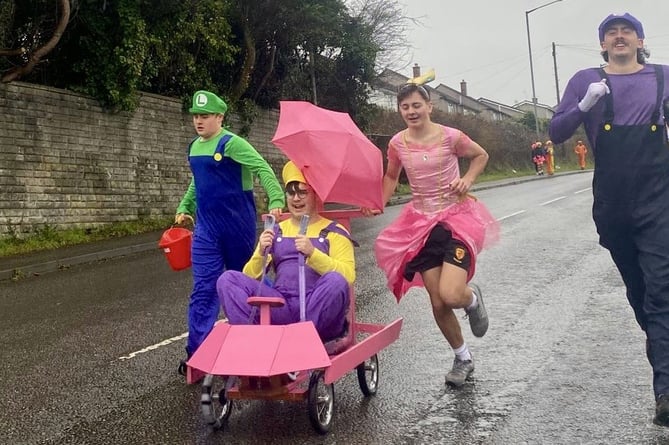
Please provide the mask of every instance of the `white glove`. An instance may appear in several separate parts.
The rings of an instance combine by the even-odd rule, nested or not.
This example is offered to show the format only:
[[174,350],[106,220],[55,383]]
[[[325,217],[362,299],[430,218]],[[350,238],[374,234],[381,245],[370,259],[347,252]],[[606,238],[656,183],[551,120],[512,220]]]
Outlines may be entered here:
[[578,108],[583,112],[588,112],[599,100],[602,97],[606,94],[610,94],[610,90],[606,83],[606,79],[602,79],[601,81],[592,83],[589,85],[585,96],[578,104]]

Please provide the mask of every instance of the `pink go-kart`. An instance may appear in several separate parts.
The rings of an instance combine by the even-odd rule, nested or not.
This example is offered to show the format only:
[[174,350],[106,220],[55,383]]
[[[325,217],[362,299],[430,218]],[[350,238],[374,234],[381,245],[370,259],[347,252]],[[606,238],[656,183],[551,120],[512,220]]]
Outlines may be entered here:
[[[387,325],[360,322],[356,320],[354,288],[350,288],[350,307],[347,314],[348,328],[344,337],[323,344],[311,320],[285,325],[271,325],[270,308],[285,305],[284,299],[255,296],[248,298],[249,304],[256,306],[260,312],[260,325],[231,325],[225,322],[219,322],[187,363],[187,383],[195,383],[202,379],[201,410],[204,420],[215,430],[222,429],[232,412],[234,400],[273,400],[306,401],[308,415],[312,425],[319,434],[326,434],[331,429],[335,410],[334,382],[350,371],[356,371],[360,388],[365,397],[374,395],[378,389],[379,369],[378,352],[398,339],[403,319],[399,318]],[[362,215],[357,210],[329,210],[321,212],[324,217],[335,220],[350,230],[350,218]]]

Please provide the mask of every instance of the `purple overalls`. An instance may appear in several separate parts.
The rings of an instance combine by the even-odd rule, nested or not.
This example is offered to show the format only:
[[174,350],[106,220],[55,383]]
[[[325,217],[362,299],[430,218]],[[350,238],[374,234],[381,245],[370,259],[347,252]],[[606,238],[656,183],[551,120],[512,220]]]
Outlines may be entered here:
[[[275,229],[276,237],[270,251],[276,279],[271,287],[237,271],[231,270],[225,271],[217,280],[217,291],[221,304],[230,324],[259,324],[259,311],[255,311],[254,320],[250,320],[253,307],[246,303],[249,296],[282,297],[287,301],[283,307],[271,308],[271,323],[277,325],[283,325],[300,321],[298,269],[298,259],[300,254],[295,247],[295,238],[283,237],[280,226],[276,224]],[[321,275],[305,264],[306,320],[313,322],[321,338],[325,342],[341,336],[345,329],[345,317],[349,304],[349,285],[342,275],[336,272],[329,272]],[[326,237],[328,231],[334,231],[348,237],[346,233],[341,231],[333,221],[317,238],[310,238],[314,248],[329,254],[329,243]]]

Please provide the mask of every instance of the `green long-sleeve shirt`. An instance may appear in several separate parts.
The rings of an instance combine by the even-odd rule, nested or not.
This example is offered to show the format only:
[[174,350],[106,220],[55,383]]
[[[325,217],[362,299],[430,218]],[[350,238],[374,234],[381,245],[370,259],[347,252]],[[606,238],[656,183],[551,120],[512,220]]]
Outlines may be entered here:
[[[224,156],[228,157],[241,165],[242,169],[242,190],[247,191],[253,189],[253,175],[257,176],[269,199],[268,209],[285,208],[285,198],[283,190],[272,168],[248,141],[226,130],[222,129],[218,135],[204,142],[199,138],[192,142],[190,149],[190,156],[214,156],[219,140],[227,133],[233,136],[225,145]],[[196,206],[195,192],[196,178],[192,178],[188,188],[177,208],[177,213],[195,214]]]

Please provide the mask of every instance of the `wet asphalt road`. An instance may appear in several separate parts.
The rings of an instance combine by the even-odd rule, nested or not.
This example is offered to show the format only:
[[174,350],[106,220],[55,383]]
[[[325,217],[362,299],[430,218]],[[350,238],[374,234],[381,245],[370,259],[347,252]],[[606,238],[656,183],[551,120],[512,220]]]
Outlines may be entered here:
[[188,272],[172,273],[158,250],[86,265],[15,282],[0,282],[0,444],[414,444],[454,443],[459,444],[580,443],[669,444],[669,431],[652,425],[651,371],[644,354],[644,339],[625,300],[624,289],[607,253],[599,247],[591,218],[590,174],[580,174],[477,192],[502,224],[502,241],[479,257],[476,280],[483,288],[492,325],[484,339],[473,338],[465,320],[462,327],[476,359],[475,379],[460,390],[445,388],[442,382],[453,356],[434,324],[424,289],[414,289],[397,305],[372,259],[373,237],[400,211],[394,207],[378,218],[354,221],[353,233],[362,246],[356,251],[358,267],[358,319],[382,323],[404,316],[404,326],[399,340],[379,354],[381,375],[378,395],[364,400],[353,373],[335,383],[336,409],[333,432],[322,438],[311,429],[304,404],[285,402],[243,402],[232,413],[228,430],[212,434],[199,416],[199,386],[186,386],[174,370],[183,353],[186,309],[191,280]]

